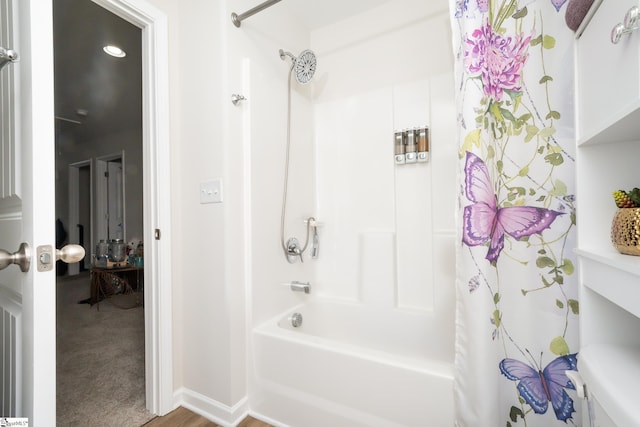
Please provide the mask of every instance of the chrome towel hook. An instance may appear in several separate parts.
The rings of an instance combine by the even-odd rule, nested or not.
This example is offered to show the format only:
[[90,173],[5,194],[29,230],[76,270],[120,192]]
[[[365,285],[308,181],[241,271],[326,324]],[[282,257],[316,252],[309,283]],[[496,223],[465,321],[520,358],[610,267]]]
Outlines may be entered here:
[[1,47],[0,48],[0,69],[1,69],[6,65],[15,61],[18,59],[18,55],[15,51]]
[[231,96],[231,100],[233,104],[234,105],[238,105],[239,102],[242,101],[246,100],[247,98],[240,94],[232,94]]

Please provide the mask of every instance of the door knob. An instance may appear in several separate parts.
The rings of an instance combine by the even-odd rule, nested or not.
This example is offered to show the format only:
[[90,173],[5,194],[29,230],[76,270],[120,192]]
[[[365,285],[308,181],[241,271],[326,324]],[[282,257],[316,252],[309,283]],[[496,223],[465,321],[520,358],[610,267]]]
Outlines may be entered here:
[[29,245],[26,243],[21,243],[17,252],[11,253],[5,250],[0,249],[0,270],[1,270],[12,264],[15,264],[19,266],[22,272],[27,272],[30,267],[31,253],[30,255]]
[[69,244],[60,249],[54,249],[49,245],[37,246],[37,270],[41,272],[52,270],[56,260],[60,260],[66,263],[74,263],[83,259],[85,255],[85,251],[82,246],[74,244]]
[[56,260],[61,260],[66,263],[73,263],[78,262],[85,257],[85,250],[82,246],[74,244],[69,244],[60,249],[56,249]]

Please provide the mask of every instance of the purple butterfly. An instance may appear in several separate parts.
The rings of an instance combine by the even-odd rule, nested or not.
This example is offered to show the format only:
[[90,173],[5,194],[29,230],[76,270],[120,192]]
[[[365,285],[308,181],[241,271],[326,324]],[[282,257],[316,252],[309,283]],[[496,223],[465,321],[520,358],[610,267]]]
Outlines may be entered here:
[[504,237],[505,233],[518,240],[523,237],[539,233],[550,226],[556,217],[563,214],[549,209],[526,206],[512,206],[500,208],[497,204],[497,198],[493,189],[486,165],[477,155],[467,151],[465,167],[465,196],[474,203],[465,207],[463,214],[463,242],[469,246],[478,246],[490,241],[489,248],[486,258],[491,264],[495,264],[504,246]]
[[566,422],[574,412],[573,401],[563,388],[576,389],[565,373],[566,370],[577,370],[577,354],[571,354],[556,358],[541,371],[530,366],[518,360],[507,358],[503,359],[499,365],[500,371],[510,380],[519,382],[517,386],[520,395],[531,408],[538,414],[546,413],[550,401],[552,405],[557,419]]

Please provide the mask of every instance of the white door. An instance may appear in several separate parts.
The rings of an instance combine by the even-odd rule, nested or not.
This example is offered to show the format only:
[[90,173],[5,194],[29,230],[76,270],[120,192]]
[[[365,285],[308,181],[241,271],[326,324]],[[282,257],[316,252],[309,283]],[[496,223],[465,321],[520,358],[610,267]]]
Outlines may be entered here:
[[12,43],[4,48],[14,49],[19,55],[18,60],[0,70],[0,78],[3,84],[2,104],[10,110],[3,109],[1,125],[4,130],[13,127],[7,136],[3,131],[2,148],[2,190],[0,194],[0,248],[12,252],[16,251],[21,242],[27,242],[31,252],[31,266],[27,272],[21,272],[18,266],[10,265],[0,272],[0,312],[2,316],[4,364],[3,405],[7,405],[6,416],[29,418],[29,426],[55,425],[56,420],[55,393],[56,371],[55,267],[45,272],[38,272],[35,253],[38,246],[52,248],[55,242],[54,147],[54,115],[52,29],[52,0],[0,0],[5,15],[0,24],[4,43]]

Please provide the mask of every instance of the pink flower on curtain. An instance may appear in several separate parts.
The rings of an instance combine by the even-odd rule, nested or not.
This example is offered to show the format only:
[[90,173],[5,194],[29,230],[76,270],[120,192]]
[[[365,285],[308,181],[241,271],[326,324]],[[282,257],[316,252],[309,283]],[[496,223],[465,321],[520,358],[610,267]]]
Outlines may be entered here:
[[505,90],[517,92],[521,90],[522,70],[528,58],[527,50],[531,37],[523,34],[514,37],[501,35],[493,31],[491,25],[487,22],[484,26],[473,31],[472,35],[466,39],[464,58],[465,66],[471,77],[481,77],[485,95],[496,101],[501,100]]

